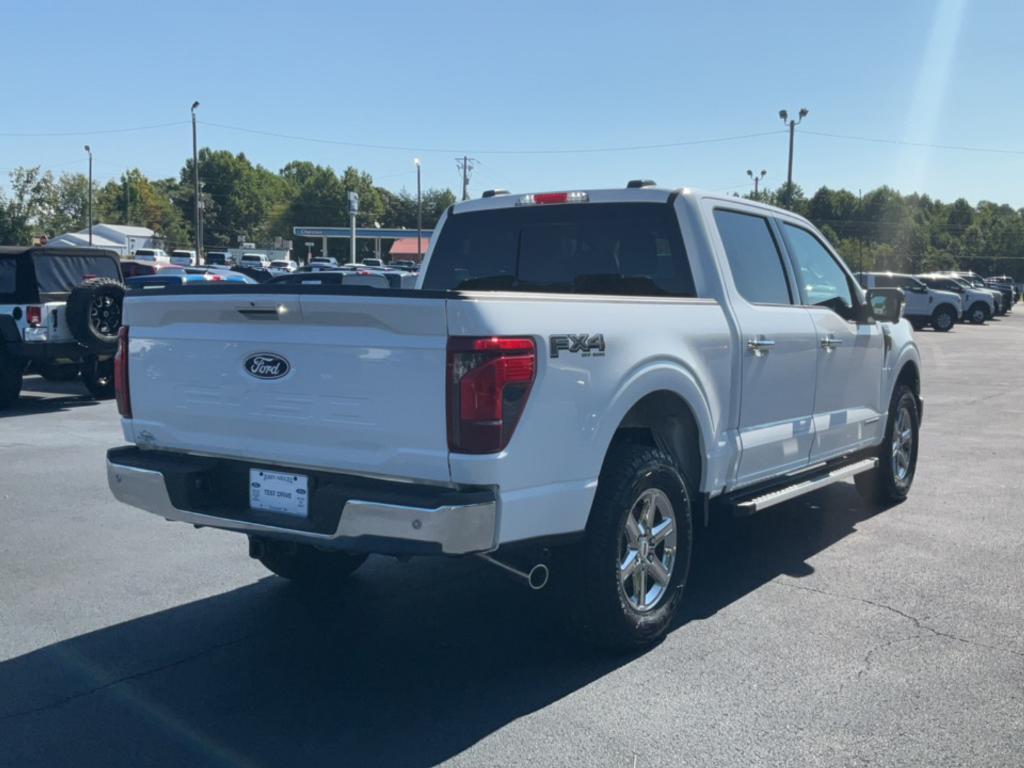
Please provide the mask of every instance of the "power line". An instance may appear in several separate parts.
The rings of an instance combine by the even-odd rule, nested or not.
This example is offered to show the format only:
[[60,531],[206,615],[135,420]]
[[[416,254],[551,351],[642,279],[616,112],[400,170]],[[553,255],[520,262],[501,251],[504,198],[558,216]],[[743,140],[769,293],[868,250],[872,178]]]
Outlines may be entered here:
[[187,124],[188,121],[177,121],[166,123],[120,128],[74,131],[48,132],[0,132],[0,136],[7,137],[25,137],[29,138],[81,136],[125,133],[158,129]]
[[1024,150],[1017,150],[1001,148],[989,148],[960,145],[940,144],[871,137],[856,136],[815,131],[804,129],[801,133],[817,136],[856,141],[937,149],[1015,155],[1024,155]]
[[777,130],[739,135],[642,145],[616,146],[589,148],[519,149],[478,149],[470,150],[448,147],[432,147],[373,144],[304,136],[204,121],[200,121],[203,125],[230,130],[284,139],[358,148],[394,151],[417,152],[464,153],[471,151],[475,154],[514,155],[539,155],[600,153],[659,149],[734,141],[779,134],[785,131]]

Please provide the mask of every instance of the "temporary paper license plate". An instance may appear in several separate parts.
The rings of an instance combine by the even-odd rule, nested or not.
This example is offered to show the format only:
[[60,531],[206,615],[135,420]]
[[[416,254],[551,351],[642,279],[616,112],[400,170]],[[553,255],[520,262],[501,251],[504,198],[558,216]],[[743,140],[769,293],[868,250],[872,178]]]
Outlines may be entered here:
[[308,476],[256,469],[250,469],[250,505],[252,509],[304,517],[308,516]]

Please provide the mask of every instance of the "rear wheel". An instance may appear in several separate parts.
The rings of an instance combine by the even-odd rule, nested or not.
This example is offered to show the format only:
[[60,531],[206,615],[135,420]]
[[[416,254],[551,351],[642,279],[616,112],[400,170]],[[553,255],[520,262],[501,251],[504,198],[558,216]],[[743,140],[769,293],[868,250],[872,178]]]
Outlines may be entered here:
[[611,649],[626,650],[647,646],[661,639],[667,632],[681,602],[690,566],[692,539],[692,494],[669,454],[657,448],[642,445],[622,444],[612,449],[601,474],[586,533],[577,583],[577,617],[586,638]]
[[952,328],[955,322],[955,315],[952,309],[947,306],[940,306],[934,311],[931,321],[932,326],[936,331],[947,332]]
[[0,344],[0,409],[9,407],[15,403],[19,397],[22,386],[25,363],[21,358],[6,353],[4,347]]
[[250,555],[261,562],[268,570],[281,577],[307,588],[327,588],[342,581],[359,567],[367,559],[367,555],[333,551],[324,551],[308,545],[262,539],[250,537]]
[[906,499],[914,478],[918,451],[919,421],[917,402],[911,389],[905,385],[898,385],[893,395],[890,405],[885,438],[877,451],[878,465],[874,470],[855,476],[855,482],[859,492],[870,503],[880,505],[896,503]]
[[97,399],[109,399],[115,397],[115,392],[113,372],[113,359],[100,360],[94,357],[90,357],[84,361],[81,367],[82,381],[92,396]]

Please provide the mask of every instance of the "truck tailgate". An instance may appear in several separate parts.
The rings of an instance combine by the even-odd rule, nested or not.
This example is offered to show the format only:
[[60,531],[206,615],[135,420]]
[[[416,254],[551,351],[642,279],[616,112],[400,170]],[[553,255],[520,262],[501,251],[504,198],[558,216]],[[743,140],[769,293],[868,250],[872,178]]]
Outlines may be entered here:
[[175,294],[129,298],[124,314],[130,330],[129,369],[133,418],[125,429],[141,446],[239,458],[281,465],[442,482],[450,480],[445,418],[446,310],[444,299],[399,297],[388,295],[269,294],[264,290],[257,293]]

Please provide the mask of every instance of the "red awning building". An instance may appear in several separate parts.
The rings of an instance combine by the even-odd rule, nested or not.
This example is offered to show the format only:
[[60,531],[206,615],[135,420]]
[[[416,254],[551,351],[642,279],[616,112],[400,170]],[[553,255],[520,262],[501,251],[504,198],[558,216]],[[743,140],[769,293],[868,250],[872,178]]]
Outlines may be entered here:
[[389,250],[389,260],[411,260],[420,262],[424,253],[428,250],[430,242],[429,237],[423,237],[421,241],[421,252],[417,252],[417,237],[407,237],[394,240]]

